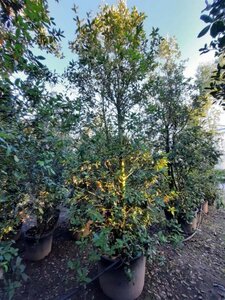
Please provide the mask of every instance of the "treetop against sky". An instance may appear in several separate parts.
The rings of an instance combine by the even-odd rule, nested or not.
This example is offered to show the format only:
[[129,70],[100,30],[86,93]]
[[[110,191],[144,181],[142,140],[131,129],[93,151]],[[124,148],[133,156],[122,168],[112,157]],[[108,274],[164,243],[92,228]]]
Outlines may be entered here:
[[[201,31],[204,25],[200,18],[201,11],[205,8],[205,0],[156,0],[127,0],[127,6],[130,7],[136,6],[138,10],[145,13],[147,17],[145,21],[145,29],[147,33],[150,33],[152,27],[158,27],[159,31],[162,36],[175,36],[180,47],[183,59],[189,59],[187,68],[185,72],[186,76],[194,76],[197,66],[202,62],[206,62],[213,59],[213,53],[208,53],[200,56],[199,49],[203,47],[205,43],[208,43],[210,39],[208,35],[205,36],[200,39],[197,38],[198,33]],[[49,8],[51,16],[55,18],[56,23],[64,32],[65,37],[62,42],[62,48],[65,58],[60,60],[52,55],[46,55],[46,63],[50,68],[62,73],[70,60],[74,58],[74,55],[68,47],[68,42],[74,39],[76,27],[75,22],[73,19],[75,15],[73,10],[74,4],[78,7],[79,15],[83,18],[85,18],[88,11],[95,15],[100,5],[109,4],[117,4],[117,0],[75,0],[61,0],[57,3],[55,0],[49,0]]]

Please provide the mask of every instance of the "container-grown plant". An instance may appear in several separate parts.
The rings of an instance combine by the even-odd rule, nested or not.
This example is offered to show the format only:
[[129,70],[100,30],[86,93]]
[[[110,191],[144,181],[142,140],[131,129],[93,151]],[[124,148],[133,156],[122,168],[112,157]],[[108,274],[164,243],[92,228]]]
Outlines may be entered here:
[[[23,134],[20,145],[20,158],[23,162],[24,184],[24,195],[21,201],[28,219],[31,218],[34,220],[33,226],[25,232],[25,240],[26,248],[25,257],[30,260],[40,260],[49,254],[51,250],[52,244],[53,233],[56,227],[59,216],[59,206],[67,196],[67,191],[65,187],[65,183],[63,177],[63,167],[66,163],[66,146],[67,141],[66,137],[61,138],[61,132],[55,130],[49,120],[50,116],[49,105],[53,98],[54,97],[39,95],[44,98],[35,111],[35,115],[30,119],[24,121],[22,134]],[[47,111],[43,112],[43,104]],[[54,114],[51,119],[54,119]]]
[[208,212],[208,208],[209,204],[211,206],[215,204],[216,200],[220,199],[219,198],[219,179],[217,175],[217,170],[211,168],[211,169],[208,170],[206,174],[208,179],[204,191],[204,200],[202,204],[202,209],[205,214],[209,213]]
[[201,201],[196,195],[193,191],[188,189],[187,186],[183,186],[181,191],[179,193],[178,191],[169,193],[164,197],[164,203],[165,205],[164,210],[166,219],[170,222],[176,221],[181,227],[181,228],[185,234],[191,234],[196,230],[198,225],[200,221],[199,214],[200,210],[198,208]]
[[[146,36],[143,25],[145,15],[138,12],[136,8],[129,10],[123,0],[119,1],[117,6],[104,5],[96,16],[83,21],[77,16],[77,34],[75,39],[71,44],[71,49],[76,53],[78,58],[76,62],[72,61],[67,70],[66,74],[71,86],[79,92],[78,97],[84,117],[86,121],[84,131],[88,136],[86,144],[81,138],[82,149],[77,152],[77,164],[74,174],[75,195],[71,200],[72,222],[85,230],[85,237],[79,243],[86,243],[92,241],[93,249],[91,257],[105,257],[100,263],[100,269],[106,264],[111,263],[111,259],[119,259],[123,269],[132,264],[138,257],[143,267],[145,263],[144,257],[151,248],[151,239],[148,234],[148,227],[154,218],[153,209],[157,192],[158,173],[166,166],[166,160],[162,159],[158,165],[151,153],[151,145],[142,143],[142,105],[146,98],[146,78],[156,66],[154,59],[159,38],[157,29],[153,29],[150,40]],[[144,268],[142,268],[141,284],[131,281],[124,277],[119,279],[125,282],[126,297],[121,290],[117,292],[117,296],[110,294],[114,288],[118,286],[117,278],[111,279],[111,286],[110,291],[104,284],[106,274],[100,277],[100,283],[104,292],[112,298],[116,299],[121,294],[120,299],[134,299],[139,296],[143,288]]]
[[[77,167],[77,172],[73,174],[73,179],[75,190],[75,194],[73,198],[69,199],[70,207],[70,222],[74,225],[75,231],[79,227],[80,234],[79,245],[85,248],[91,245],[87,255],[92,260],[94,259],[99,260],[99,272],[101,272],[111,264],[118,260],[118,263],[115,268],[107,272],[100,277],[100,284],[105,294],[114,299],[136,299],[140,294],[143,288],[144,283],[145,265],[145,257],[153,254],[154,250],[154,239],[149,234],[148,230],[150,225],[155,222],[155,213],[158,209],[156,203],[162,201],[158,195],[159,181],[161,173],[166,169],[167,161],[163,158],[155,160],[149,152],[149,148],[131,152],[131,145],[127,145],[127,154],[123,157],[121,166],[117,155],[111,154],[107,151],[107,159],[104,159],[104,150],[102,145],[100,153],[96,142],[96,151],[89,151],[88,144],[85,145],[86,153],[85,158],[89,157],[89,160],[84,159]],[[118,145],[117,138],[115,140],[114,150]],[[96,139],[93,135],[90,144]],[[100,160],[95,160],[98,155]],[[80,273],[82,268],[78,268]],[[78,157],[75,161],[79,162]]]
[[33,132],[26,137],[26,142],[24,146],[24,154],[27,160],[24,160],[24,167],[27,173],[26,184],[26,193],[23,198],[22,202],[27,216],[33,218],[35,224],[25,232],[25,238],[26,250],[25,257],[30,260],[38,260],[42,259],[50,253],[52,245],[53,234],[58,222],[60,210],[59,209],[59,205],[64,201],[67,194],[62,173],[62,165],[64,144],[62,143],[58,144],[59,140],[54,134],[53,132],[49,132],[43,136],[38,136]]
[[[45,192],[40,192],[41,195],[37,198],[35,200],[31,198],[30,206],[26,211],[31,213],[31,216],[36,216],[36,224],[34,225],[25,232],[25,245],[26,247],[25,258],[29,260],[35,261],[40,260],[46,257],[51,251],[52,247],[53,233],[56,228],[59,217],[60,210],[58,209],[58,205],[57,198],[54,199],[54,202],[50,202],[50,199],[46,196],[42,196],[49,193]],[[53,197],[57,197],[55,192],[54,194],[52,191],[51,196]],[[42,202],[37,204],[36,202]],[[35,204],[37,206],[34,208]]]
[[[195,212],[200,207],[204,196],[206,187],[209,181],[208,170],[212,169],[220,155],[216,149],[215,134],[206,121],[207,110],[210,104],[208,98],[203,96],[196,97],[196,92],[190,82],[184,75],[184,62],[179,60],[181,54],[174,38],[167,38],[160,43],[159,50],[159,64],[156,70],[155,79],[149,87],[148,91],[151,97],[149,97],[146,108],[147,116],[146,122],[149,139],[155,138],[155,148],[165,152],[168,159],[168,172],[163,187],[166,191],[167,195],[164,199],[165,216],[169,219],[177,218],[182,224],[190,224],[193,220],[196,225]],[[157,111],[152,117],[151,111]]]
[[20,111],[20,120],[19,158],[22,163],[23,179],[24,195],[21,201],[26,211],[27,217],[34,218],[34,225],[25,232],[26,250],[25,255],[27,259],[38,260],[43,258],[51,252],[52,236],[59,217],[59,206],[65,200],[68,195],[64,178],[64,173],[67,162],[67,158],[72,137],[68,138],[68,133],[78,117],[75,105],[64,95],[49,92],[46,86],[47,82],[55,83],[57,79],[46,67],[40,65],[31,69],[24,81],[20,83],[21,91],[23,100]]

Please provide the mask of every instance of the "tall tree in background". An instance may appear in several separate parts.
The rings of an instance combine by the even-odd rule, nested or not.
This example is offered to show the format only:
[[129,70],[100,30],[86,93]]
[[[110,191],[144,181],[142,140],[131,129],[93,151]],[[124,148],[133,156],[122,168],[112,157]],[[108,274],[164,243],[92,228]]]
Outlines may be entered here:
[[[176,143],[177,137],[187,124],[189,117],[189,104],[193,90],[192,90],[188,80],[183,74],[185,68],[184,63],[179,61],[180,53],[177,42],[172,38],[162,40],[159,49],[159,65],[155,75],[153,78],[149,91],[150,95],[150,102],[147,111],[151,108],[155,111],[155,120],[152,120],[155,124],[157,133],[155,145],[167,154],[169,162],[168,165],[168,170],[169,186],[171,190],[177,187],[177,183],[175,178],[173,161],[174,157],[174,150],[176,147]],[[147,123],[151,125],[151,120],[152,116],[150,109],[150,121]]]
[[215,63],[208,63],[206,64],[200,64],[197,69],[196,74],[196,78],[195,83],[198,95],[198,97],[196,97],[195,102],[200,104],[202,108],[201,111],[202,123],[204,123],[207,128],[215,129],[218,124],[217,124],[219,116],[222,110],[220,105],[215,104],[215,100],[213,97],[210,93],[210,88],[211,78],[216,70],[217,66]]
[[[200,204],[204,196],[204,192],[205,186],[208,181],[210,172],[217,160],[218,156],[215,146],[215,141],[213,138],[213,132],[206,130],[203,125],[203,120],[206,116],[206,108],[207,100],[204,95],[198,96],[194,87],[184,75],[184,62],[180,61],[180,54],[178,46],[174,39],[169,38],[162,41],[160,45],[159,56],[159,66],[153,81],[149,90],[150,96],[149,103],[147,107],[148,120],[147,124],[153,122],[157,133],[155,137],[155,148],[166,153],[168,160],[168,173],[166,178],[164,187],[167,194],[165,200],[167,211],[178,217],[182,216],[190,220],[193,216],[193,212]],[[151,140],[152,136],[150,131],[149,137]],[[152,116],[152,111],[156,114]]]
[[200,95],[204,95],[209,93],[209,90],[206,89],[210,87],[211,79],[211,78],[213,74],[216,69],[216,64],[214,63],[207,63],[203,64],[200,64],[197,68],[195,76],[196,78],[195,84],[196,84],[199,94]]

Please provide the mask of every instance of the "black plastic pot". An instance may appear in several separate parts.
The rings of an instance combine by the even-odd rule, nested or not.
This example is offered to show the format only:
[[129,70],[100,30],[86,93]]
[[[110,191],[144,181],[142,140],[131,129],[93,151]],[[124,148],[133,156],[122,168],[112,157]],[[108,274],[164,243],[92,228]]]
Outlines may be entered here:
[[44,234],[39,237],[30,235],[28,230],[25,234],[25,249],[26,247],[25,255],[25,259],[27,259],[33,261],[38,261],[43,259],[51,252],[54,229]]
[[25,239],[25,249],[26,247],[25,255],[25,259],[33,261],[38,261],[43,259],[47,256],[48,256],[51,251],[52,248],[53,234],[55,230],[56,229],[60,211],[56,209],[56,212],[54,220],[55,221],[52,225],[52,229],[48,231],[41,234],[34,234],[35,230],[38,227],[33,227],[27,230],[24,235]]
[[[133,276],[130,281],[124,271],[124,265],[122,264],[117,265],[111,269],[107,271],[100,276],[99,280],[101,288],[106,296],[114,300],[133,300],[138,298],[141,294],[144,286],[145,276],[145,272],[146,258],[143,256],[139,256],[130,263],[130,268]],[[102,257],[98,265],[99,273],[103,271],[116,260],[109,259],[105,257]]]

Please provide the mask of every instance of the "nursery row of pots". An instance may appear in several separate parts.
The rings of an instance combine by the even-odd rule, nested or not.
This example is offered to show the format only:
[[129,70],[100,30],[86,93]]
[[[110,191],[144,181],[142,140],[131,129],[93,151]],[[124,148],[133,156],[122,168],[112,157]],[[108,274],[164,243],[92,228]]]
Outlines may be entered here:
[[[193,218],[189,221],[188,221],[182,216],[177,216],[177,220],[180,225],[182,229],[185,234],[189,235],[196,231],[197,227],[198,227],[202,220],[202,214],[208,214],[208,201],[204,201],[201,206],[194,211],[193,212]],[[165,209],[165,216],[168,221],[172,220],[173,219],[173,215]]]
[[[52,247],[53,235],[56,228],[57,228],[59,216],[60,211],[58,211],[54,217],[52,224],[48,224],[48,229],[42,229],[34,226],[25,231],[24,235],[25,245],[26,247],[25,258],[31,261],[38,261],[44,259],[51,251]],[[192,234],[196,230],[198,226],[201,222],[202,217],[202,213],[208,214],[208,201],[205,201],[202,205],[200,209],[196,210],[193,220],[190,222],[180,219],[180,224],[185,234]],[[22,229],[22,222],[15,231],[13,236],[8,236],[8,238],[12,238],[15,242],[21,237]],[[75,239],[79,239],[80,235],[77,231],[70,234]],[[165,215],[168,220],[171,220],[171,216],[165,211]]]
[[[69,45],[74,55],[60,81],[45,65],[28,49],[37,43],[43,50],[42,40],[48,45],[53,38],[50,33],[58,39],[61,33],[50,29],[44,7],[38,7],[45,20],[36,27],[34,17],[30,18],[32,9],[30,1],[23,1],[25,6],[9,16],[13,29],[6,33],[5,73],[0,83],[1,93],[4,99],[0,112],[3,117],[0,126],[2,130],[0,156],[2,160],[0,199],[0,212],[3,219],[0,223],[0,241],[4,240],[21,221],[21,213],[36,218],[36,225],[25,231],[25,258],[34,261],[42,260],[51,252],[53,236],[60,213],[55,209],[61,205],[69,208],[69,221],[78,238],[80,249],[90,246],[89,261],[100,260],[99,269],[100,274],[116,259],[115,268],[100,275],[100,284],[104,292],[112,299],[132,300],[138,297],[144,285],[145,260],[152,255],[156,237],[149,234],[149,228],[158,222],[158,215],[165,208],[168,219],[176,219],[185,233],[191,234],[200,221],[197,212],[193,211],[205,199],[210,199],[216,190],[214,168],[219,156],[213,131],[206,121],[210,99],[201,91],[203,83],[198,87],[184,76],[185,65],[180,59],[179,47],[173,38],[162,38],[154,27],[149,35],[144,29],[145,14],[134,8],[128,8],[125,1],[119,0],[117,6],[103,5],[95,17],[87,13],[87,20],[80,19],[75,8],[76,35]],[[27,50],[21,51],[22,59],[10,68],[12,40],[18,41],[18,31],[27,36],[26,28],[32,23]],[[64,93],[49,92],[49,84],[65,83]],[[80,275],[84,273],[82,267],[76,267],[78,280],[86,282]],[[18,70],[27,76],[18,79]],[[41,35],[46,30],[50,34],[49,38]]]
[[200,224],[202,220],[202,213],[204,214],[208,214],[208,201],[204,201],[201,207],[195,211],[194,217],[191,223],[184,220],[181,221],[181,226],[184,232],[189,235],[196,231]]
[[[100,261],[98,263],[98,269],[100,286],[105,294],[112,299],[119,300],[127,300],[136,299],[141,293],[143,289],[145,280],[145,273],[146,257],[140,254],[130,262],[130,268],[133,276],[128,280],[128,278],[124,271],[124,261],[118,258],[112,259],[106,256],[102,256]],[[25,259],[32,261],[38,261],[43,259],[50,254],[52,247],[53,235],[56,228],[57,228],[59,216],[59,209],[48,226],[48,228],[38,229],[37,226],[33,226],[24,233],[25,249]],[[184,220],[180,220],[180,224],[185,234],[191,235],[198,227],[202,220],[202,216],[208,213],[208,201],[205,201],[202,205],[200,209],[196,210],[194,218],[191,223],[187,222]],[[21,225],[14,234],[13,238],[16,242],[21,236]],[[75,239],[81,238],[80,234],[77,232],[71,236]],[[165,215],[166,219],[170,219],[168,214],[166,212]]]

